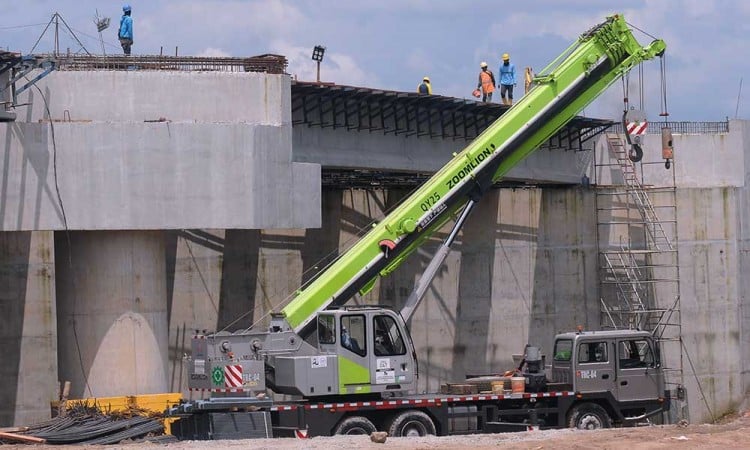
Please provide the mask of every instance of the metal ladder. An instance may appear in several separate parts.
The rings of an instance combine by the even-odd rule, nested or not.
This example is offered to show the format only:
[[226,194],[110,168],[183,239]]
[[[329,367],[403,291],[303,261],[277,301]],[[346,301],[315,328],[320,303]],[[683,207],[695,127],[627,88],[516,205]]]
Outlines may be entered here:
[[[641,281],[644,276],[632,250],[621,244],[619,251],[609,252],[602,252],[606,263],[605,272],[611,274],[611,283],[615,284],[620,302],[618,311],[621,316],[621,323],[628,323],[629,328],[643,329],[648,319],[642,315],[648,310],[644,297],[645,287]],[[627,315],[624,321],[622,315]],[[612,326],[618,326],[614,322]]]
[[651,201],[642,184],[638,179],[636,173],[635,166],[631,160],[621,138],[617,134],[606,133],[609,150],[617,161],[622,171],[623,179],[628,194],[637,208],[643,220],[645,228],[655,250],[673,250],[673,245],[666,233]]

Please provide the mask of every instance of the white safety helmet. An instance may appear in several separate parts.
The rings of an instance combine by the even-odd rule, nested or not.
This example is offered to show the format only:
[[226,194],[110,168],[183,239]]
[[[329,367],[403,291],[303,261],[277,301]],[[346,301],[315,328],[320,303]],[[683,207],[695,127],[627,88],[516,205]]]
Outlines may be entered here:
[[487,62],[484,62],[484,61],[480,63],[480,67],[482,68],[486,68],[488,66]]

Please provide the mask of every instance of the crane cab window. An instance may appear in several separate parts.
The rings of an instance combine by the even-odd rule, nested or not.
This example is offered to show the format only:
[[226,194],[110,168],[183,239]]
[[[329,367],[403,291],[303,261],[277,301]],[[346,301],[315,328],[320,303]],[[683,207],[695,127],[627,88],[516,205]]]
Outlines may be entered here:
[[554,349],[554,361],[562,361],[566,362],[571,360],[572,352],[573,345],[572,340],[566,339],[561,339],[556,341]]
[[365,319],[364,315],[347,315],[341,317],[340,338],[341,346],[360,356],[366,356],[366,336]]
[[335,325],[335,317],[332,315],[319,315],[317,327],[318,331],[318,340],[319,344],[335,344],[336,340]]
[[395,320],[391,316],[380,315],[373,318],[374,340],[374,352],[376,356],[385,356],[404,355],[406,352],[404,342]]
[[606,342],[585,342],[578,345],[578,363],[599,363],[608,361],[607,354],[607,346]]
[[655,367],[655,358],[648,340],[625,340],[618,342],[618,361],[620,369]]

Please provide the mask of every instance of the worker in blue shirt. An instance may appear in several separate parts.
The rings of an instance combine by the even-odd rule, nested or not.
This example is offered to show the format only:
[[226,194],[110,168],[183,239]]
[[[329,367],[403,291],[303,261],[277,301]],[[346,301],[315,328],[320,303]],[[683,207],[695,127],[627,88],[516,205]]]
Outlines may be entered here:
[[503,105],[511,106],[513,103],[513,89],[516,84],[515,64],[510,63],[510,58],[508,53],[503,53],[502,58],[503,63],[500,66],[499,70],[500,78],[500,83],[498,86],[500,89],[500,93]]
[[118,36],[125,55],[131,55],[131,47],[133,43],[133,23],[131,15],[131,9],[130,5],[126,4],[123,7],[123,14],[121,18],[120,25],[118,32]]
[[423,79],[422,83],[418,85],[417,89],[417,93],[431,95],[432,93],[432,88],[431,86],[429,77],[425,76]]

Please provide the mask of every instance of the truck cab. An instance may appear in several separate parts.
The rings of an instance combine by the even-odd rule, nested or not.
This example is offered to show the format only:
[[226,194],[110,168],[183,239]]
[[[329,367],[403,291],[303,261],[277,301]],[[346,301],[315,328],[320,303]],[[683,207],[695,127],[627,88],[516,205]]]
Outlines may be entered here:
[[552,383],[569,385],[572,390],[578,393],[610,392],[616,402],[634,402],[650,400],[663,397],[665,388],[663,372],[661,368],[660,354],[658,346],[649,332],[632,330],[571,332],[557,335],[555,339],[551,372]]

